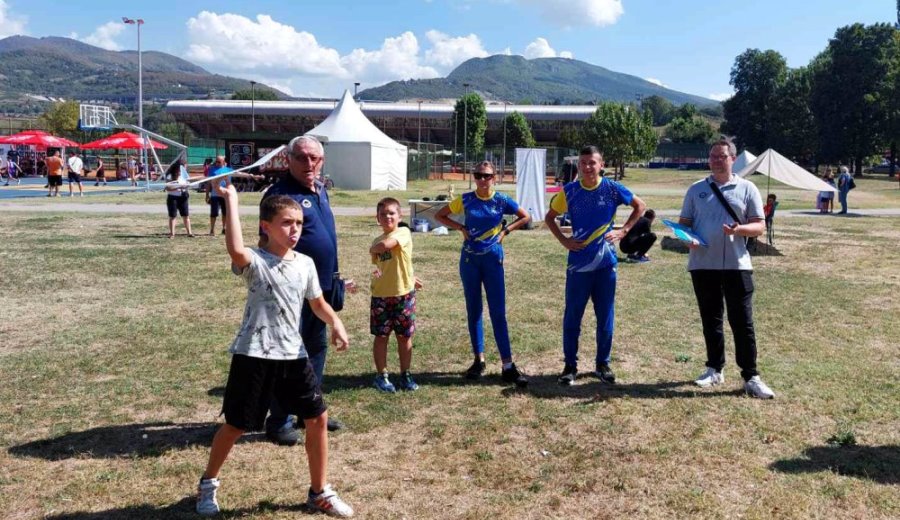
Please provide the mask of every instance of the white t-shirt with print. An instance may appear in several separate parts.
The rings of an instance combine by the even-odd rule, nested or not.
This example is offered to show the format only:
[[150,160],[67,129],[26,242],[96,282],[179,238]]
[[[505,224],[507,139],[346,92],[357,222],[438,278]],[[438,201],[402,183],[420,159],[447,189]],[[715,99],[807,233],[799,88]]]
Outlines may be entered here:
[[314,263],[308,256],[294,252],[294,258],[289,260],[273,255],[262,249],[251,249],[251,263],[241,270],[233,266],[232,271],[243,278],[248,288],[248,297],[240,329],[228,352],[235,354],[241,354],[250,357],[279,360],[308,358],[299,330],[301,310],[304,300],[315,299],[322,295]]

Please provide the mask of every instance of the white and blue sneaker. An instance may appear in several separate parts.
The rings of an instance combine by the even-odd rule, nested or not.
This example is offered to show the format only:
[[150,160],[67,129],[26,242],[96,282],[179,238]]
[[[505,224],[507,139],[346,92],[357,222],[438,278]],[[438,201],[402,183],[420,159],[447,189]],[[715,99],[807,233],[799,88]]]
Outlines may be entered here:
[[722,372],[718,371],[711,367],[707,367],[704,373],[701,374],[695,381],[696,385],[704,388],[721,384],[725,382],[724,375]]
[[331,485],[325,485],[321,493],[314,493],[311,488],[308,493],[307,507],[314,511],[322,512],[329,516],[348,518],[352,517],[354,514],[352,507],[342,500],[332,488]]
[[386,372],[376,375],[374,380],[373,385],[376,389],[382,392],[389,393],[396,393],[396,389],[389,379],[388,373]]
[[418,390],[419,386],[412,378],[409,371],[404,371],[406,372],[401,373],[400,379],[399,388],[404,391],[413,391]]

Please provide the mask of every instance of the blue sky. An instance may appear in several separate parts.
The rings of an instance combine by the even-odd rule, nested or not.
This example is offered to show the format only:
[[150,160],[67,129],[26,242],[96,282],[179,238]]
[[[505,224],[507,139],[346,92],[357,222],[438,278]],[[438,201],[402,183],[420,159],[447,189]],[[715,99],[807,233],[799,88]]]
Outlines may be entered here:
[[265,82],[293,94],[335,97],[358,80],[364,88],[393,80],[443,76],[467,58],[507,52],[532,57],[556,56],[569,57],[658,82],[672,89],[712,98],[730,94],[729,73],[735,57],[748,48],[773,49],[785,56],[791,67],[806,65],[822,49],[838,27],[852,23],[896,22],[896,0],[761,0],[719,3],[690,0],[473,0],[316,1],[222,0],[216,2],[156,0],[123,8],[121,1],[66,2],[39,0],[0,0],[0,38],[13,34],[69,36],[113,50],[136,49],[136,30],[121,23],[122,16],[144,19],[141,48],[175,54],[214,72]]

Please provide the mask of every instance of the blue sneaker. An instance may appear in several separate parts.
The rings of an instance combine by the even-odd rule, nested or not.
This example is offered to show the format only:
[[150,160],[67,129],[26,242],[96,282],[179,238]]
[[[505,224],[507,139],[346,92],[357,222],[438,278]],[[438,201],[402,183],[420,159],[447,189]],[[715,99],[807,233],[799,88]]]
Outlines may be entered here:
[[409,371],[401,373],[399,386],[401,390],[408,391],[414,391],[418,389],[419,385],[413,380]]
[[643,256],[637,257],[636,262],[640,263],[644,263],[649,262],[652,260],[644,254]]
[[383,373],[376,375],[373,384],[376,389],[382,392],[389,393],[395,393],[396,389],[394,385],[390,382],[387,371]]

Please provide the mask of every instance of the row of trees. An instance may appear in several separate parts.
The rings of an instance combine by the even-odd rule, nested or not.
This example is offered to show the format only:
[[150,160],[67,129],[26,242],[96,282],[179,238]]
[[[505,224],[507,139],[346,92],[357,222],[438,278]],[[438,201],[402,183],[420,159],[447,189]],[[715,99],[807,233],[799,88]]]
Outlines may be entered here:
[[749,49],[736,58],[729,80],[736,93],[724,103],[725,122],[721,130],[735,135],[738,145],[756,154],[771,147],[790,157],[810,163],[843,162],[853,165],[859,175],[868,158],[890,148],[892,162],[896,162],[897,147],[900,140],[900,30],[888,24],[854,24],[838,29],[826,48],[805,67],[788,69],[784,56],[773,50]]
[[[653,155],[658,142],[658,136],[653,129],[652,114],[648,111],[639,111],[636,106],[610,102],[601,102],[591,116],[580,127],[564,131],[560,137],[559,146],[578,149],[587,144],[597,145],[603,151],[607,163],[614,165],[617,179],[624,175],[625,164],[646,159]],[[456,102],[452,124],[457,146],[467,148],[469,158],[477,157],[484,149],[484,137],[487,124],[486,107],[481,97],[474,93],[465,95]],[[506,116],[504,123],[507,147],[531,147],[536,144],[525,116],[518,112],[512,112]],[[688,108],[686,112],[678,115],[688,121],[697,116],[696,108]]]

